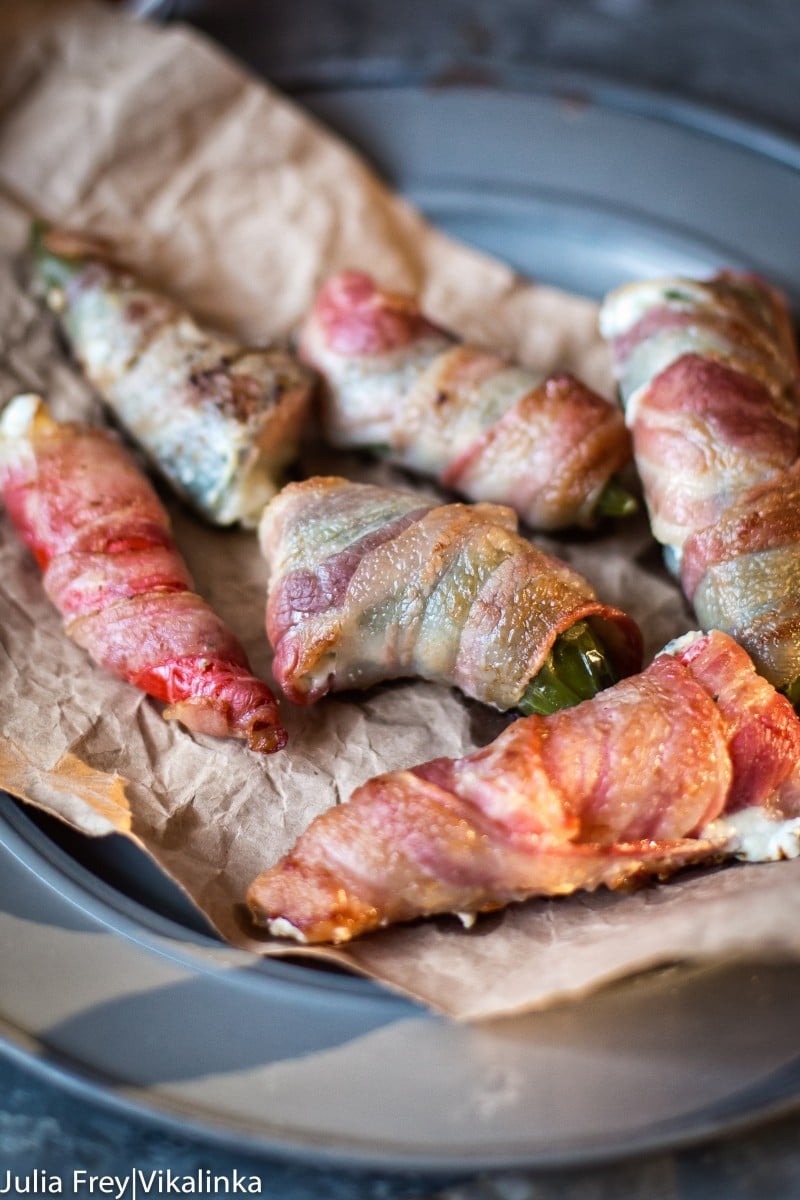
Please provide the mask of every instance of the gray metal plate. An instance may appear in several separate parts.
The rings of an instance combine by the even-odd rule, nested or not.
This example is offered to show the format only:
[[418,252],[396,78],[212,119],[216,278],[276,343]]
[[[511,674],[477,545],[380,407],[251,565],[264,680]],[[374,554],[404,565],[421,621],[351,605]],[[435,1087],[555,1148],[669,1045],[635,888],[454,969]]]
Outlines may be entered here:
[[[7,1051],[116,1106],[132,1106],[238,1147],[381,1168],[444,1170],[576,1164],[687,1143],[782,1111],[800,1099],[800,968],[789,964],[672,969],[640,977],[552,1011],[467,1028],[438,1019],[364,981],[301,965],[260,961],[218,943],[170,885],[121,839],[93,843],[34,820],[9,799],[0,803],[0,1029]],[[791,250],[800,244],[800,151],[792,144],[685,106],[666,110],[652,99],[616,91],[565,99],[557,94],[411,88],[324,91],[305,98],[310,108],[358,145],[386,175],[450,233],[501,256],[537,278],[596,296],[632,275],[669,271],[705,272],[723,264],[754,267],[793,291]]]

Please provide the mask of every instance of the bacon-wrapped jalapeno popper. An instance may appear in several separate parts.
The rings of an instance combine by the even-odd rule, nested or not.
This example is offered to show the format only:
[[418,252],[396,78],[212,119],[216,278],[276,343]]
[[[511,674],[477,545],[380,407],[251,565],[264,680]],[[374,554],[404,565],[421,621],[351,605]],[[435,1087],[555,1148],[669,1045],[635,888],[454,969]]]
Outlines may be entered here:
[[0,491],[15,527],[41,567],[46,593],[64,618],[66,633],[105,669],[167,704],[163,715],[201,733],[244,739],[252,750],[268,753],[281,749],[287,740],[272,692],[250,670],[244,650],[220,618],[194,590],[189,572],[170,534],[169,519],[152,487],[115,435],[93,427],[54,420],[38,396],[17,396],[0,416]]
[[564,563],[532,545],[517,532],[517,517],[509,508],[488,504],[442,504],[408,493],[326,476],[288,485],[265,509],[260,528],[261,546],[270,568],[266,631],[275,650],[273,674],[292,702],[308,705],[330,691],[369,686],[382,680],[413,676],[457,686],[467,694],[503,710],[550,711],[577,702],[641,665],[641,638],[635,623],[621,611],[601,603],[588,582]]
[[96,252],[98,247],[67,233],[50,230],[34,237],[34,261],[52,308],[57,312],[76,358],[118,420],[177,491],[210,521],[222,525],[238,522],[254,528],[264,505],[279,487],[282,469],[294,458],[313,388],[311,373],[282,349],[245,348],[199,327],[188,313],[170,299],[147,288]]
[[317,816],[287,856],[252,882],[247,898],[254,920],[276,934],[307,942],[341,942],[390,923],[447,911],[468,916],[534,896],[556,896],[603,885],[614,888],[636,877],[667,874],[687,864],[729,856],[760,860],[796,855],[800,849],[800,722],[788,701],[756,673],[746,653],[724,633],[685,638],[643,671],[566,712],[517,720],[490,745],[461,759],[444,759],[379,776],[356,790],[349,801]]
[[542,530],[592,524],[599,515],[625,515],[635,509],[635,502],[613,477],[630,459],[629,437],[616,407],[566,373],[546,380],[494,353],[461,342],[426,318],[411,297],[380,290],[368,275],[350,271],[334,276],[321,290],[301,332],[300,353],[324,377],[323,418],[328,439],[337,446],[370,448],[397,464],[433,478],[469,499],[509,504],[527,524]]
[[800,543],[797,511],[800,438],[800,373],[789,314],[781,294],[753,276],[724,272],[706,282],[676,278],[628,285],[607,296],[601,311],[601,330],[610,342],[654,534],[664,546],[667,564],[678,575],[703,627],[725,629],[744,645],[768,680],[796,698],[800,673]]

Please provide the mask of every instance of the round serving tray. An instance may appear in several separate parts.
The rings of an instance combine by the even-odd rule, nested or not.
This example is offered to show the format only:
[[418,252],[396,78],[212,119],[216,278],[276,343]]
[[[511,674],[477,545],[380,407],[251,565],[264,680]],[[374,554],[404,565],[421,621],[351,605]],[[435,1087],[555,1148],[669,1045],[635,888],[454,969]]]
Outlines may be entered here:
[[[548,1011],[469,1026],[446,1021],[361,979],[305,965],[260,960],[220,944],[180,894],[130,845],[118,838],[86,840],[4,798],[0,802],[0,1031],[7,1052],[114,1107],[138,1110],[235,1147],[350,1165],[428,1171],[588,1163],[691,1142],[780,1113],[800,1102],[799,966],[746,963],[656,971]],[[724,264],[756,268],[798,297],[786,248],[800,244],[800,149],[792,143],[713,113],[603,86],[556,86],[552,79],[532,90],[408,87],[328,88],[301,96],[308,108],[358,146],[386,177],[451,234],[500,256],[524,273],[594,297],[630,277],[676,271],[702,274]]]

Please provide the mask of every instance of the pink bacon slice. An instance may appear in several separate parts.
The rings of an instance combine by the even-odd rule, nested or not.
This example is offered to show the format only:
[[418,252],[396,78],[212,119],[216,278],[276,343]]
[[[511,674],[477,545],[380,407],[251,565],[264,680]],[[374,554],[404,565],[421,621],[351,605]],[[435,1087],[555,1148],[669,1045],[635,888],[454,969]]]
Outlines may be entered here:
[[705,628],[723,628],[745,646],[761,672],[797,705],[800,699],[800,506],[800,461],[740,494],[714,523],[686,540],[681,563],[681,581],[685,593]]
[[800,589],[797,585],[800,544],[785,511],[796,503],[798,454],[800,450],[800,369],[787,305],[780,292],[752,275],[724,271],[706,282],[671,278],[630,284],[608,295],[601,310],[601,329],[610,342],[654,535],[664,546],[668,564],[679,577],[703,627],[721,627],[741,641],[768,679],[791,695],[800,675]]
[[287,856],[252,882],[247,898],[254,920],[274,933],[307,942],[340,942],[390,923],[443,912],[473,914],[534,896],[557,896],[605,885],[614,889],[637,877],[668,874],[687,864],[716,860],[738,850],[722,819],[755,807],[766,820],[789,819],[795,832],[800,805],[800,723],[789,702],[757,675],[747,655],[725,633],[688,637],[646,669],[570,710],[517,720],[490,745],[459,760],[440,759],[412,769],[379,776],[358,788],[349,801],[317,817]]
[[572,525],[591,525],[613,493],[620,514],[633,510],[634,502],[612,478],[630,459],[630,443],[623,419],[615,407],[568,374],[544,379],[492,352],[461,342],[428,319],[412,297],[383,290],[365,273],[350,271],[335,276],[323,286],[301,332],[300,354],[323,375],[326,384],[323,406],[326,434],[333,445],[371,448],[410,470],[438,479],[442,484],[471,499],[506,504],[535,529],[554,529]]
[[45,592],[64,617],[66,633],[110,673],[131,683],[167,705],[163,715],[201,733],[244,739],[252,750],[271,754],[287,743],[275,700],[267,685],[252,675],[244,650],[222,620],[194,590],[190,574],[171,536],[168,516],[150,484],[118,439],[102,429],[54,420],[39,397],[26,395],[13,399],[0,420],[0,487],[10,518],[42,569]]
[[[590,636],[599,676],[612,680],[641,666],[641,635],[631,617],[600,600],[587,580],[560,560],[538,548],[518,533],[516,514],[508,508],[489,504],[438,504],[410,492],[351,482],[339,477],[314,477],[286,486],[265,509],[258,534],[271,573],[265,626],[275,653],[273,672],[285,696],[295,704],[312,704],[331,691],[371,686],[386,679],[416,677],[456,686],[471,697],[504,710],[522,705],[532,682],[567,634]],[[593,676],[592,691],[601,684]]]

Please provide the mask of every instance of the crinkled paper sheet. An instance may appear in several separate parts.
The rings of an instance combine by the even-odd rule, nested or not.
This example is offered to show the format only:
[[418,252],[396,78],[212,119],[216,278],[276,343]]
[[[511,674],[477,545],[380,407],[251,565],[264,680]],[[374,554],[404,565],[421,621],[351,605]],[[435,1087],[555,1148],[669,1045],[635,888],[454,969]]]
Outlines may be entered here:
[[[610,377],[593,303],[517,279],[508,268],[447,239],[383,187],[347,146],[194,34],[139,25],[100,6],[32,1],[0,9],[0,275],[0,402],[19,390],[41,389],[61,414],[103,419],[97,401],[64,356],[51,320],[29,292],[21,254],[31,213],[110,238],[120,254],[210,322],[254,341],[290,336],[322,277],[341,266],[367,267],[387,284],[420,292],[431,314],[466,334],[505,347],[538,369],[569,368],[607,391]],[[255,937],[242,916],[242,898],[251,879],[285,852],[312,817],[379,772],[469,750],[497,735],[507,720],[442,688],[415,682],[387,685],[361,697],[334,697],[310,712],[282,707],[291,739],[287,751],[264,759],[237,745],[191,735],[160,717],[157,704],[96,668],[62,633],[60,619],[44,597],[38,570],[2,515],[0,534],[0,785],[92,835],[120,832],[135,839],[190,896],[229,942],[255,952],[282,953],[287,945]],[[737,954],[798,954],[799,861],[699,872],[628,895],[605,893],[518,905],[479,920],[470,932],[450,917],[390,930],[326,954],[457,1018],[479,1018],[533,1008],[660,962]],[[628,608],[644,627],[648,654],[692,624],[641,519],[618,535],[548,544],[586,573],[607,600]],[[212,531],[172,504],[176,535],[203,592],[240,635],[257,670],[269,678],[269,649],[262,629],[266,573],[253,534]],[[304,466],[380,478],[391,475],[350,457],[321,463],[310,450]]]

